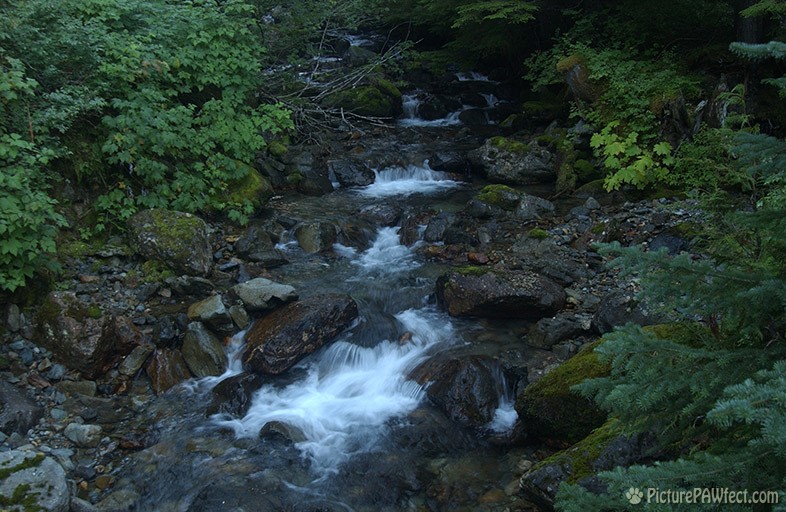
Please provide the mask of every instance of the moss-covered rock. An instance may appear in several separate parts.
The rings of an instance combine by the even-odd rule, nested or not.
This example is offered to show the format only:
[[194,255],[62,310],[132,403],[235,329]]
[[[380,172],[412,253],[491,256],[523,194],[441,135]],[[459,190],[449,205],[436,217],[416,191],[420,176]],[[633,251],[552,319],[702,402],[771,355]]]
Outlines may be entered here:
[[529,435],[558,446],[564,446],[579,441],[604,422],[607,414],[602,411],[590,400],[571,391],[571,387],[588,379],[606,376],[610,370],[608,364],[600,362],[594,350],[601,341],[589,345],[576,355],[539,380],[528,386],[519,396],[516,403],[516,409],[523,424]]
[[471,163],[476,167],[481,169],[489,181],[514,185],[523,185],[555,181],[555,159],[550,150],[537,144],[531,144],[500,136],[490,138],[479,148],[467,154]]
[[66,479],[66,475],[61,465],[51,458],[46,457],[42,454],[29,451],[11,450],[0,454],[0,510],[7,511],[29,511],[66,512],[69,508],[69,491]]
[[269,142],[267,146],[267,152],[273,157],[282,162],[288,153],[288,149],[286,145],[279,141],[275,140]]
[[260,208],[268,199],[274,195],[274,191],[271,183],[256,170],[249,166],[247,176],[240,180],[229,183],[227,189],[229,193],[228,200],[230,203],[242,204],[246,201],[252,204],[255,209]]
[[542,240],[550,237],[550,234],[546,230],[539,228],[532,228],[526,235],[530,237],[538,240]]
[[376,79],[373,84],[361,86],[337,92],[328,96],[326,101],[327,105],[336,108],[340,108],[359,115],[371,117],[394,117],[400,114],[402,110],[401,93],[391,82],[383,79]]
[[203,220],[191,214],[160,209],[152,209],[139,212],[129,219],[128,223],[130,242],[135,251],[147,258],[156,260],[164,264],[176,272],[189,275],[205,276],[212,270],[212,253],[208,235],[207,226]]
[[654,445],[653,436],[647,433],[625,433],[617,420],[611,419],[574,445],[543,460],[537,464],[520,479],[520,488],[524,495],[545,510],[552,510],[556,493],[562,483],[586,485],[593,486],[597,473],[613,469],[618,466],[626,467],[643,460],[649,456]]
[[507,211],[511,211],[515,209],[520,199],[520,194],[514,189],[508,186],[496,184],[497,185],[489,185],[483,188],[477,195],[477,199],[487,204],[501,208]]

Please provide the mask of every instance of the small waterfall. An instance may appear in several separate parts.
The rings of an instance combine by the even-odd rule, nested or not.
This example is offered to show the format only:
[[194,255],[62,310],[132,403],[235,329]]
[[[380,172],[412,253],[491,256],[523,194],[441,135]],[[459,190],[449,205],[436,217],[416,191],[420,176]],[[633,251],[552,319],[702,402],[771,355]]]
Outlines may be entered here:
[[376,178],[374,183],[356,192],[364,196],[379,198],[399,195],[406,196],[418,193],[424,194],[447,190],[460,186],[459,182],[451,180],[448,174],[432,170],[426,162],[421,166],[410,165],[405,167],[395,166],[375,171]]
[[457,80],[461,82],[468,81],[472,81],[493,82],[488,76],[474,71],[468,72],[459,72],[455,74]]
[[460,125],[461,123],[459,116],[462,110],[449,113],[445,118],[432,120],[426,120],[418,117],[418,110],[422,102],[419,95],[420,93],[416,91],[414,94],[402,95],[403,116],[398,122],[399,126],[410,127],[440,127]]
[[335,471],[339,465],[354,454],[373,450],[380,431],[391,418],[403,416],[415,409],[422,398],[422,391],[419,385],[405,379],[408,372],[425,359],[435,346],[449,343],[452,338],[452,327],[443,315],[432,309],[406,310],[395,316],[403,331],[413,333],[411,340],[402,346],[397,341],[383,340],[374,347],[362,347],[344,340],[333,343],[314,361],[308,365],[306,378],[282,389],[266,385],[254,395],[252,406],[244,418],[229,420],[215,420],[218,425],[233,429],[239,437],[255,437],[266,423],[273,421],[283,422],[295,428],[304,438],[295,445],[312,461],[312,469],[319,474],[327,474]]
[[499,103],[499,99],[493,94],[487,94],[481,93],[481,96],[485,99],[488,108],[494,108]]
[[412,249],[401,244],[399,236],[399,227],[384,227],[379,230],[377,237],[372,246],[362,254],[360,258],[352,263],[358,265],[364,273],[381,272],[389,273],[410,270],[420,265],[415,261]]

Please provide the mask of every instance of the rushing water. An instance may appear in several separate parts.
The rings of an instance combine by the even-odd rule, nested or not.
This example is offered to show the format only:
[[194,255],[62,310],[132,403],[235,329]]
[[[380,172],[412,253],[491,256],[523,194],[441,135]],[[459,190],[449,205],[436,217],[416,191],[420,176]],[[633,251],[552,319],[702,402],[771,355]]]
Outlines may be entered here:
[[[253,394],[249,410],[241,417],[203,414],[216,384],[242,372],[243,331],[232,338],[226,348],[230,365],[222,375],[191,381],[159,398],[147,414],[161,419],[155,431],[157,444],[135,455],[116,486],[129,485],[141,494],[137,510],[187,511],[232,510],[393,510],[423,507],[422,472],[434,472],[462,496],[472,484],[483,490],[486,480],[503,478],[494,460],[498,455],[474,434],[460,428],[426,403],[424,389],[408,377],[413,369],[439,352],[463,350],[471,344],[469,334],[478,339],[478,327],[455,321],[436,308],[431,298],[438,269],[418,255],[419,242],[409,248],[400,242],[399,227],[377,227],[371,243],[363,247],[336,244],[331,255],[306,255],[285,233],[279,246],[293,262],[272,272],[273,279],[294,285],[304,295],[327,292],[347,292],[359,303],[359,321],[334,342],[301,361],[296,367],[267,383]],[[425,201],[434,206],[462,190],[463,184],[425,164],[384,167],[375,171],[376,181],[367,187],[338,191],[318,200],[314,215],[334,219],[369,204],[388,203],[401,207]],[[488,429],[499,434],[509,431],[517,419],[511,394],[500,374],[500,404]],[[261,429],[271,423],[286,425],[292,434],[289,443],[259,437]],[[333,200],[342,212],[332,211]],[[416,116],[416,106],[407,112]],[[497,98],[487,97],[490,106]]]

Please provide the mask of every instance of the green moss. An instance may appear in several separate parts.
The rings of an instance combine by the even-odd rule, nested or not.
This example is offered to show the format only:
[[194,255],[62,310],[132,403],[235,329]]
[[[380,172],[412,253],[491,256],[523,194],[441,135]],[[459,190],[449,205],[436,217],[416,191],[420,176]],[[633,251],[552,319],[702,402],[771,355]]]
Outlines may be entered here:
[[602,178],[602,172],[585,159],[577,159],[573,165],[574,170],[577,177],[580,182],[585,183]]
[[567,72],[573,69],[575,66],[584,64],[584,61],[582,57],[576,54],[573,54],[558,61],[556,65],[557,72],[563,73]]
[[534,117],[550,119],[557,117],[561,117],[568,109],[568,103],[562,99],[554,98],[550,99],[525,101],[522,105],[522,109],[525,114],[530,117]]
[[327,100],[327,105],[337,108],[341,108],[359,115],[373,117],[394,117],[398,111],[396,102],[400,103],[400,97],[391,96],[387,90],[384,91],[375,86],[361,86],[355,88],[337,92],[329,96]]
[[539,228],[532,228],[527,234],[528,237],[533,238],[538,240],[542,240],[550,237],[550,234],[546,230]]
[[398,87],[390,81],[383,78],[376,78],[373,85],[377,88],[384,94],[392,98],[397,99],[401,99],[402,94]]
[[649,332],[661,339],[668,340],[691,347],[697,348],[712,344],[715,340],[710,330],[702,324],[691,322],[673,322],[675,323],[660,324],[643,327],[644,331]]
[[267,150],[269,154],[278,160],[282,160],[286,155],[288,153],[288,149],[286,145],[279,141],[270,141],[267,146]]
[[559,194],[570,193],[575,189],[577,181],[577,176],[574,170],[574,166],[570,160],[564,160],[557,170],[557,176],[555,188],[556,193]]
[[30,484],[19,484],[14,490],[11,497],[7,498],[0,495],[0,507],[8,507],[12,506],[17,507],[21,506],[25,512],[36,512],[43,511],[43,508],[36,504],[37,502],[37,493],[29,493],[30,489]]
[[496,136],[489,139],[491,145],[501,150],[508,152],[520,154],[526,154],[530,152],[530,147],[525,143],[501,136]]
[[164,264],[156,260],[146,260],[141,266],[141,280],[146,283],[162,282],[168,278],[174,277],[174,272]]
[[592,234],[599,235],[603,234],[603,233],[606,229],[607,225],[603,222],[598,222],[600,223],[597,223],[592,227],[590,231]]
[[477,199],[489,205],[496,206],[509,211],[514,210],[520,199],[519,193],[514,189],[508,186],[496,184],[484,187],[477,195]]
[[517,403],[516,408],[532,435],[559,443],[574,443],[583,438],[606,420],[606,414],[591,401],[571,391],[572,387],[588,379],[607,376],[610,370],[609,364],[600,362],[594,350],[603,340],[599,340],[587,346],[579,353],[525,389]]
[[304,181],[304,179],[305,179],[301,173],[296,171],[297,172],[293,172],[286,176],[286,181],[292,185],[296,185]]
[[594,468],[593,464],[613,440],[623,433],[617,420],[611,419],[595,430],[586,437],[574,445],[547,458],[537,464],[532,470],[536,470],[549,465],[557,465],[563,467],[568,475],[567,483],[574,483],[584,478],[595,474],[598,470]]
[[92,305],[91,305],[85,310],[86,314],[89,318],[97,319],[101,317],[102,316],[102,312],[99,306],[94,304]]
[[36,453],[34,457],[30,458],[26,458],[21,462],[15,466],[8,468],[0,468],[0,479],[6,479],[11,475],[17,472],[27,469],[39,466],[43,461],[46,456],[42,453]]
[[239,181],[231,183],[227,186],[230,193],[228,200],[233,203],[241,204],[248,200],[255,208],[261,207],[269,198],[273,196],[273,189],[270,183],[256,170],[249,167],[247,176]]
[[698,237],[704,234],[704,230],[700,224],[692,222],[683,222],[673,227],[673,230],[680,236],[684,238],[690,239]]

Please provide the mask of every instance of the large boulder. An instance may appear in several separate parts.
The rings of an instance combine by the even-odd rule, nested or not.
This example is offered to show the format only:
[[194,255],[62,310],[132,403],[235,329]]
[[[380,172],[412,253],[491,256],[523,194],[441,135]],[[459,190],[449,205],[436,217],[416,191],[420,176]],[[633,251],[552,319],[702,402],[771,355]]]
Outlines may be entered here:
[[3,476],[0,480],[0,503],[4,511],[40,510],[50,512],[67,512],[69,508],[69,490],[65,471],[61,465],[53,459],[32,451],[12,450],[0,453],[0,472]]
[[339,160],[332,160],[328,162],[328,169],[335,177],[342,187],[366,186],[372,184],[375,180],[375,174],[368,166],[354,160],[348,159],[341,159]]
[[469,215],[477,218],[508,217],[523,221],[534,220],[554,213],[555,205],[546,199],[520,192],[506,185],[495,184],[484,187],[468,204],[465,210]]
[[43,415],[43,407],[30,398],[27,394],[11,384],[4,381],[0,381],[0,432],[9,435],[15,432],[25,436],[27,431],[38,423]]
[[514,257],[518,259],[522,268],[549,278],[563,286],[567,286],[590,275],[589,263],[596,263],[588,259],[590,254],[586,252],[581,252],[564,245],[559,245],[549,238],[544,239],[523,235],[514,244],[511,248]]
[[605,487],[596,476],[599,472],[612,470],[617,467],[625,467],[647,460],[654,445],[654,436],[649,433],[624,434],[616,420],[610,420],[574,445],[551,456],[538,463],[522,476],[519,482],[521,494],[545,510],[553,510],[556,494],[562,483],[577,484],[591,491]]
[[55,291],[49,294],[37,314],[34,342],[39,345],[52,351],[56,359],[64,363],[67,367],[81,371],[87,378],[93,378],[99,375],[112,356],[116,345],[115,336],[105,335],[107,320],[102,314],[98,306],[85,304],[72,292]]
[[188,325],[181,350],[183,358],[192,374],[198,377],[214,376],[222,374],[227,366],[228,361],[221,342],[200,322],[193,322]]
[[562,312],[552,318],[543,318],[531,327],[526,338],[526,343],[533,347],[544,349],[550,349],[555,345],[561,341],[571,339],[579,336],[588,335],[590,330],[590,320],[589,315],[579,316],[574,313]]
[[563,289],[551,280],[533,273],[524,271],[491,271],[482,267],[468,267],[458,271],[449,272],[439,277],[436,284],[437,302],[446,309],[451,316],[474,316],[494,318],[529,319],[534,320],[555,314],[565,305],[566,295]]
[[503,391],[502,371],[497,361],[488,356],[472,355],[446,359],[437,357],[422,364],[409,375],[420,384],[426,386],[426,393],[430,401],[440,409],[452,420],[464,426],[475,428],[485,427],[492,421]]
[[212,266],[212,254],[206,222],[191,214],[160,209],[151,209],[139,212],[129,219],[128,223],[130,242],[135,251],[147,258],[159,261],[181,274],[204,276],[210,273]]
[[526,387],[518,396],[515,407],[521,421],[529,436],[559,447],[563,447],[577,442],[585,437],[606,420],[606,414],[595,405],[593,401],[571,391],[571,387],[588,379],[607,376],[610,370],[609,366],[601,362],[594,350],[601,341],[589,345],[576,355],[540,379]]
[[354,300],[347,295],[329,294],[310,297],[287,305],[270,313],[256,322],[246,336],[246,347],[242,357],[245,367],[253,371],[269,374],[280,374],[293,366],[301,359],[332,340],[351,325],[358,315],[358,307]]
[[292,286],[282,284],[263,278],[255,278],[240,284],[236,285],[231,289],[231,293],[241,301],[246,310],[252,312],[270,310],[297,299],[298,295],[296,291]]
[[554,155],[547,149],[534,144],[528,144],[503,137],[494,137],[489,139],[479,148],[469,153],[470,159],[474,166],[479,167],[490,181],[518,185],[534,184],[554,181],[556,177]]
[[380,79],[374,81],[373,85],[363,85],[348,89],[341,90],[331,94],[324,100],[327,106],[344,110],[361,116],[374,117],[386,117],[390,118],[398,116],[403,110],[401,93],[391,82]]

